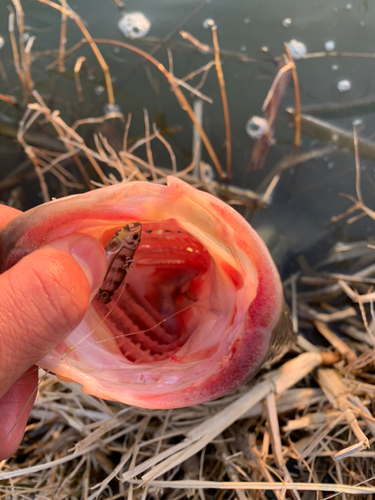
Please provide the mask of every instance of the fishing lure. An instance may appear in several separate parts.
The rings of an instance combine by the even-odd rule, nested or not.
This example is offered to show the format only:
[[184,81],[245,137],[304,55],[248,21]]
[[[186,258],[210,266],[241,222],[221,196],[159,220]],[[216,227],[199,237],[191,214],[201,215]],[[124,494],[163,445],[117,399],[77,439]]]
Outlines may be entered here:
[[142,226],[140,222],[130,222],[115,232],[112,238],[110,239],[106,248],[106,252],[108,263],[108,270],[100,289],[98,297],[101,302],[105,304],[111,301],[112,297],[123,281],[133,261],[134,255],[141,241],[141,236]]

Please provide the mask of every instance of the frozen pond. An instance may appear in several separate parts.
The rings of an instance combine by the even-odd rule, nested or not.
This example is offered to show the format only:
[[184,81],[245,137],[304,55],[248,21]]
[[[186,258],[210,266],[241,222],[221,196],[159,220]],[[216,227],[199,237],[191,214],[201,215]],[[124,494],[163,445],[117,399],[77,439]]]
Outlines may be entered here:
[[[332,125],[351,131],[353,121],[360,119],[359,136],[372,142],[375,130],[374,104],[370,102],[374,93],[374,58],[360,56],[374,52],[375,11],[366,0],[353,3],[334,1],[276,0],[214,0],[207,2],[196,0],[127,1],[122,9],[111,0],[82,0],[70,5],[80,15],[93,37],[130,42],[151,53],[168,68],[167,48],[171,49],[174,74],[180,79],[212,60],[213,55],[201,53],[178,34],[180,30],[187,31],[202,43],[212,46],[210,19],[217,25],[231,121],[232,143],[233,185],[255,190],[278,161],[293,150],[294,132],[285,109],[294,105],[293,85],[289,84],[281,106],[272,144],[262,171],[250,171],[248,165],[254,138],[249,137],[245,127],[252,117],[262,116],[261,108],[276,72],[275,57],[281,56],[287,41],[296,61],[303,109],[318,106],[325,109],[315,116]],[[354,154],[344,148],[337,148],[331,153],[284,172],[269,207],[251,217],[251,221],[267,241],[280,267],[300,252],[306,252],[310,260],[318,259],[336,239],[368,236],[373,233],[374,223],[369,219],[361,220],[349,228],[344,224],[329,224],[330,218],[349,207],[350,202],[338,193],[355,193]],[[26,37],[36,36],[32,50],[36,57],[32,65],[32,74],[37,91],[71,124],[77,117],[100,116],[108,103],[103,74],[89,48],[82,47],[66,61],[66,72],[61,78],[55,70],[46,72],[46,66],[54,60],[59,45],[60,15],[56,10],[34,1],[24,2]],[[166,80],[160,72],[137,55],[118,47],[98,44],[110,69],[117,106],[126,115],[132,113],[130,137],[141,137],[144,133],[144,107],[148,110],[150,121],[169,132],[168,139],[174,150],[179,168],[185,168],[191,160],[192,142],[192,124],[181,109]],[[225,166],[225,128],[219,88],[214,67],[200,91],[214,100],[203,104],[203,126],[221,162]],[[21,89],[15,73],[8,30],[7,2],[0,2],[0,55],[3,68],[0,77],[0,92],[21,98]],[[8,136],[0,135],[0,180],[25,159],[19,147]],[[364,194],[371,206],[375,184],[375,162],[369,156],[361,160]],[[0,125],[15,129],[22,113],[0,100]],[[78,102],[73,69],[79,55],[87,57],[82,77],[84,103]],[[320,135],[310,132],[302,136],[302,152],[327,146]],[[83,36],[71,20],[67,32],[67,48],[73,47]],[[32,179],[25,204],[38,202],[38,183]],[[154,160],[160,165],[170,160],[161,150]],[[10,188],[0,192],[3,203],[8,200]],[[189,91],[184,91],[191,104],[194,100]],[[329,50],[353,54],[332,55]],[[203,159],[210,163],[209,157],[203,148]],[[338,104],[347,105],[339,109]]]

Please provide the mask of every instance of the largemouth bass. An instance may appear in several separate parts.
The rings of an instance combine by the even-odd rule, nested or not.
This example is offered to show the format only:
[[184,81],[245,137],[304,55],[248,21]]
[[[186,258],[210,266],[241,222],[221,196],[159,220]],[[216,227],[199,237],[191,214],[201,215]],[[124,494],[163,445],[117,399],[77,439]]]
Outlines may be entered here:
[[135,221],[142,228],[141,241],[132,255],[132,267],[121,279],[109,300],[100,299],[100,287],[92,294],[89,308],[82,322],[64,342],[38,362],[39,366],[55,373],[60,379],[79,382],[84,392],[108,399],[148,408],[177,408],[205,402],[219,397],[235,389],[255,375],[267,358],[277,353],[290,337],[291,325],[285,305],[279,275],[265,244],[247,222],[234,210],[217,198],[193,188],[176,178],[169,176],[167,186],[144,182],[122,183],[54,201],[34,208],[10,221],[0,233],[0,271],[4,272],[30,252],[56,239],[74,232],[84,233],[96,237],[106,248],[116,232]]

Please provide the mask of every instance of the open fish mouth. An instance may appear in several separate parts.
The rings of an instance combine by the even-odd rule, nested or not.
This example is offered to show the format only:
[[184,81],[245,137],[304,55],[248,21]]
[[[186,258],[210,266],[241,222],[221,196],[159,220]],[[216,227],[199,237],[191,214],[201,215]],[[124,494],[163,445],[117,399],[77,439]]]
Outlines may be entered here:
[[[122,353],[128,360],[138,364],[146,364],[169,360],[178,360],[177,352],[182,349],[203,319],[210,292],[210,274],[211,262],[210,255],[202,244],[179,226],[178,222],[172,219],[157,225],[148,223],[143,225],[142,242],[136,253],[131,271],[127,275],[123,288],[119,288],[110,303],[102,304],[96,296],[91,305],[113,335]],[[211,308],[212,320],[217,316],[217,312]]]
[[26,254],[47,243],[72,232],[81,232],[99,239],[104,247],[117,230],[133,220],[142,223],[141,242],[134,256],[134,262],[124,281],[108,303],[103,303],[95,291],[85,318],[68,338],[39,362],[40,366],[53,372],[61,379],[80,382],[83,391],[101,397],[147,408],[172,408],[188,406],[217,398],[237,388],[257,372],[271,352],[285,343],[290,331],[290,323],[286,313],[280,280],[274,264],[262,240],[240,215],[218,199],[192,188],[180,180],[170,177],[166,186],[140,182],[120,184],[45,204],[15,218],[0,233],[2,271],[10,267]]

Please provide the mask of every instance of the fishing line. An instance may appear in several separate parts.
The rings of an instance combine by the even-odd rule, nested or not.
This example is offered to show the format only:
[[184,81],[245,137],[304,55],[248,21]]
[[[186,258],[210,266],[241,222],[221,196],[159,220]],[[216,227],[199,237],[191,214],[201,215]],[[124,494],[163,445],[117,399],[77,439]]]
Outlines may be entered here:
[[[165,322],[183,312],[189,309],[195,305],[195,301],[194,303],[190,304],[184,308],[178,311],[163,319],[158,323],[147,329],[126,333],[119,335],[115,336],[111,336],[110,338],[100,340],[94,343],[93,345],[97,345],[105,342],[109,340],[115,339],[132,336],[133,335],[141,333],[146,333],[161,325]],[[109,312],[112,313],[113,309]]]

